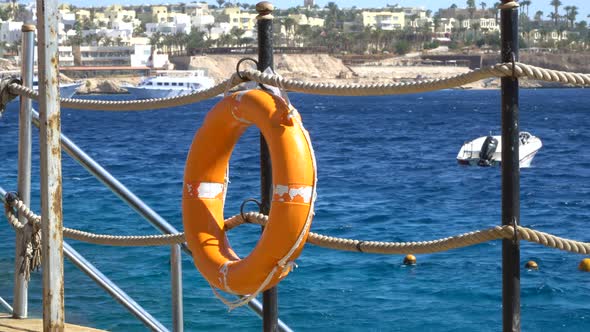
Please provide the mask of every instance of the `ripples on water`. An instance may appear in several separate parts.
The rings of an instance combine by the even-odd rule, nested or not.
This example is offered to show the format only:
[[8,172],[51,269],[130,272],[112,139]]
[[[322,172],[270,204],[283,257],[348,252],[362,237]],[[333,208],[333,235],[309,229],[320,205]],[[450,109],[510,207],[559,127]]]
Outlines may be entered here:
[[[500,134],[500,95],[498,91],[443,91],[418,95],[362,98],[326,97],[292,94],[291,98],[311,134],[318,161],[318,198],[313,231],[335,236],[388,241],[412,241],[434,239],[500,224],[500,169],[459,167],[454,159],[463,142],[489,133]],[[498,241],[438,254],[418,255],[418,266],[408,267],[401,265],[402,257],[338,252],[308,245],[298,261],[299,268],[279,286],[280,317],[296,330],[357,331],[361,330],[408,331],[498,331],[501,325],[501,245]],[[215,101],[158,111],[116,113],[63,110],[62,131],[171,223],[181,230],[180,196],[185,158],[194,133]],[[540,137],[544,145],[530,167],[521,171],[522,223],[546,232],[590,242],[586,227],[590,202],[590,155],[587,148],[590,136],[590,95],[587,90],[525,90],[521,92],[520,128]],[[582,257],[522,242],[521,261],[533,259],[540,263],[541,271],[522,270],[522,325],[524,331],[589,331],[588,276],[575,270]],[[165,248],[124,248],[104,247],[69,241],[73,246],[157,318],[170,327],[169,249]],[[152,234],[156,231],[68,157],[64,157],[64,225],[108,234]],[[145,328],[72,265],[66,262],[66,314],[69,321],[115,331],[141,331]],[[185,330],[260,330],[261,321],[244,307],[228,313],[186,256],[184,263]],[[239,143],[232,159],[226,216],[236,214],[243,199],[258,196],[258,139],[256,130],[249,130]],[[16,188],[16,108],[14,104],[0,121],[0,154],[3,158],[0,183],[7,191]],[[0,233],[0,296],[12,300],[14,234],[5,224]],[[229,234],[231,242],[240,254],[248,254],[259,236],[259,228],[245,225]],[[30,310],[33,315],[41,315],[40,273],[35,273],[31,283]],[[35,143],[33,189],[38,192],[38,147]],[[35,195],[33,207],[39,212],[39,200]]]

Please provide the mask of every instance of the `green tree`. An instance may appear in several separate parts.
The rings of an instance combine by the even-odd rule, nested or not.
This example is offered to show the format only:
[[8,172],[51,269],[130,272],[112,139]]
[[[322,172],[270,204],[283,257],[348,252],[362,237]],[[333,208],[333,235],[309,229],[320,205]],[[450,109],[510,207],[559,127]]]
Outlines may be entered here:
[[281,22],[282,26],[284,27],[285,33],[285,37],[287,46],[289,46],[289,42],[290,38],[289,38],[291,34],[296,23],[294,19],[290,17],[285,17]]
[[201,48],[205,48],[209,47],[210,43],[210,36],[206,42],[205,37],[205,32],[201,31],[195,27],[192,27],[187,39],[187,47],[190,49]]
[[558,10],[559,8],[562,4],[560,0],[552,0],[550,4],[550,5],[554,7],[554,11],[550,17],[554,20],[554,24],[556,28],[558,25],[559,14]]
[[496,21],[500,20],[499,19],[499,13],[500,11],[499,6],[502,4],[499,2],[495,2],[497,3],[494,3],[493,9],[495,16]]
[[529,8],[532,2],[528,0],[524,0],[520,2],[520,5],[524,7],[525,8],[526,16],[529,17]]
[[236,46],[241,46],[242,44],[242,37],[245,33],[245,31],[246,30],[235,27],[233,27],[230,31],[230,35],[234,37],[234,39]]
[[470,16],[470,19],[473,19],[474,14],[476,10],[476,7],[475,0],[467,0],[466,2],[468,11]]
[[576,16],[580,13],[576,10],[579,9],[575,6],[569,6],[568,5],[569,9],[566,9],[566,19],[570,21],[570,25],[572,29],[574,28],[574,24],[576,19]]

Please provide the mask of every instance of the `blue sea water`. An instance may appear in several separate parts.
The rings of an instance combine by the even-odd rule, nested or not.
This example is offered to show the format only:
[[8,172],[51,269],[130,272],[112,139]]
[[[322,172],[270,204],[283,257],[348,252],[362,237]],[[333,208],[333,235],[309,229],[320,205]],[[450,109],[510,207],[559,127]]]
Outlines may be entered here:
[[[501,176],[499,168],[460,167],[454,159],[463,142],[490,133],[501,133],[500,91],[451,91],[383,97],[326,97],[292,94],[290,99],[299,110],[313,141],[318,163],[318,198],[312,231],[333,236],[382,241],[422,241],[490,227],[501,223]],[[307,245],[297,263],[299,267],[279,286],[279,316],[296,331],[497,331],[501,329],[501,241],[492,242],[436,254],[417,255],[418,266],[404,267],[401,255],[387,256],[335,251]],[[521,171],[521,208],[522,224],[542,231],[586,242],[590,241],[587,225],[590,220],[590,91],[585,89],[521,90],[520,128],[540,137],[544,145],[530,167]],[[177,228],[182,229],[180,204],[184,162],[193,136],[216,99],[188,106],[145,112],[110,112],[62,110],[62,131]],[[576,270],[583,256],[522,242],[521,264],[531,259],[539,263],[540,271],[521,271],[522,331],[590,331],[590,275]],[[164,324],[171,326],[169,251],[167,247],[125,248],[90,245],[70,240],[68,242]],[[64,153],[63,164],[64,223],[68,227],[107,234],[155,234],[155,230]],[[260,331],[261,319],[244,307],[228,312],[193,266],[191,257],[184,257],[183,266],[185,331]],[[143,326],[67,260],[65,270],[66,319],[70,322],[116,331],[144,331]],[[258,133],[252,128],[240,141],[232,158],[226,217],[237,213],[243,199],[259,196]],[[12,104],[0,123],[0,185],[7,190],[16,189],[17,133],[17,105]],[[14,233],[7,224],[0,228],[0,296],[12,301]],[[261,230],[248,224],[230,232],[230,241],[239,254],[246,255],[256,242]],[[33,316],[41,316],[41,274],[33,274],[30,290],[30,311]],[[34,133],[34,211],[39,211],[38,135]],[[89,97],[121,99],[126,96]]]

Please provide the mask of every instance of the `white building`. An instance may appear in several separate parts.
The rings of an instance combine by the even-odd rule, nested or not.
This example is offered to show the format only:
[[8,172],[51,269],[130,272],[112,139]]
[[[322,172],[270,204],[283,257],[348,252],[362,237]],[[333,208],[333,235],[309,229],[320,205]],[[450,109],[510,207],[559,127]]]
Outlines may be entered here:
[[211,25],[215,23],[214,15],[211,15],[209,8],[207,3],[201,2],[199,3],[190,3],[186,4],[185,11],[186,9],[186,15],[190,16],[191,25],[203,31],[205,30],[207,25]]
[[7,21],[5,22],[0,22],[0,41],[5,42],[9,44],[13,44],[21,40],[21,31],[23,23],[24,22]]
[[[79,48],[80,66],[130,66],[134,67],[147,66],[149,62],[151,54],[151,45],[135,45],[131,46],[112,46],[108,47],[102,46],[80,46]],[[74,49],[74,54],[77,52]]]
[[146,23],[146,28],[145,26],[146,34],[149,36],[157,32],[159,32],[163,34],[190,33],[191,27],[191,19],[188,15],[184,14],[175,14],[167,17],[167,21],[155,23]]

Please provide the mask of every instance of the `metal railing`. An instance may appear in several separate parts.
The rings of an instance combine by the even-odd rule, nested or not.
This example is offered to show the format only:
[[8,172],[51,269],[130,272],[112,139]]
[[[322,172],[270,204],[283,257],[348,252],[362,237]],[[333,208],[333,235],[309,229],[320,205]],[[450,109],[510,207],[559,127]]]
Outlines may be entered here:
[[[57,89],[57,52],[55,41],[49,38],[49,31],[57,31],[56,13],[57,7],[56,0],[46,0],[39,12],[42,16],[38,18],[40,30],[39,44],[40,86],[40,114],[31,120],[41,128],[41,192],[43,223],[43,305],[45,330],[63,329],[63,253],[147,326],[158,331],[167,331],[162,325],[62,240],[63,228],[61,210],[61,147],[66,152],[162,233],[177,233],[176,229],[154,211],[61,133],[59,122],[60,113]],[[520,179],[518,137],[518,79],[513,71],[513,75],[502,79],[502,224],[517,227],[520,219]],[[503,331],[520,331],[520,295],[519,240],[516,236],[512,239],[504,239],[502,251],[503,271]],[[518,3],[508,0],[501,0],[502,62],[512,62],[514,70],[518,57]],[[272,64],[272,7],[268,2],[258,3],[259,66],[262,71]],[[186,245],[176,245],[171,248],[173,313],[174,331],[182,331],[182,295],[180,250],[190,253]],[[265,311],[259,301],[253,300],[248,306],[264,319],[264,331],[291,331],[288,327],[278,319],[277,300],[276,294],[271,291],[264,295]],[[21,303],[13,311],[26,314],[26,284],[16,280],[15,289],[15,303]],[[268,177],[270,166],[262,159],[261,166],[263,198],[268,197],[267,184],[272,182]],[[30,172],[30,165],[19,160],[19,193],[22,197],[21,177],[26,180],[26,172]],[[23,97],[21,112],[23,122],[31,111],[26,104],[28,100]],[[33,52],[29,42],[23,42],[24,52]],[[26,158],[26,147],[19,149],[19,158]],[[26,145],[26,129],[22,129],[22,145]],[[23,68],[23,77],[33,68],[28,66]],[[265,151],[265,145],[261,144],[261,157]]]
[[[31,162],[31,122],[40,129],[41,152],[51,150],[41,157],[42,166],[41,184],[43,213],[43,262],[53,262],[44,266],[44,287],[43,306],[45,331],[50,326],[63,326],[63,297],[45,294],[60,287],[63,295],[63,255],[94,281],[147,327],[155,331],[169,331],[166,327],[151,315],[128,295],[66,242],[61,239],[62,230],[61,217],[61,195],[54,195],[58,187],[61,192],[61,148],[64,151],[160,232],[164,234],[173,234],[179,231],[146,204],[62,133],[58,125],[53,124],[51,117],[59,117],[59,99],[53,98],[50,102],[46,93],[40,100],[41,115],[32,109],[31,100],[21,96],[19,126],[18,194],[26,204],[30,204]],[[170,258],[171,266],[172,324],[175,332],[183,331],[182,268],[181,250],[190,256],[191,252],[185,244],[171,246]],[[0,303],[12,312],[14,318],[27,318],[28,284],[24,277],[18,271],[15,275],[13,308],[2,299]],[[33,54],[35,35],[35,26],[24,24],[23,29],[23,63],[22,68],[23,86],[32,86]],[[45,247],[47,244],[46,233],[60,233],[56,254]],[[40,80],[40,92],[57,89],[57,81]],[[254,298],[248,305],[256,314],[262,317],[264,313],[262,304]],[[277,318],[275,308],[273,330],[292,331],[289,327]],[[22,245],[22,239],[17,238],[16,247],[15,272],[20,264]],[[45,22],[39,18],[45,32],[53,22]],[[51,200],[58,203],[59,209],[47,206]],[[0,194],[4,202],[6,191],[0,187]],[[45,42],[45,38],[39,36],[40,46]],[[56,218],[52,221],[47,221],[47,214]],[[40,52],[50,52],[43,47],[39,47]],[[48,108],[53,108],[48,114],[43,115],[43,111],[47,112]],[[19,215],[20,222],[24,223],[23,217]],[[46,283],[46,279],[50,280],[51,285]],[[47,58],[46,54],[39,59]],[[52,275],[46,277],[46,272]]]

